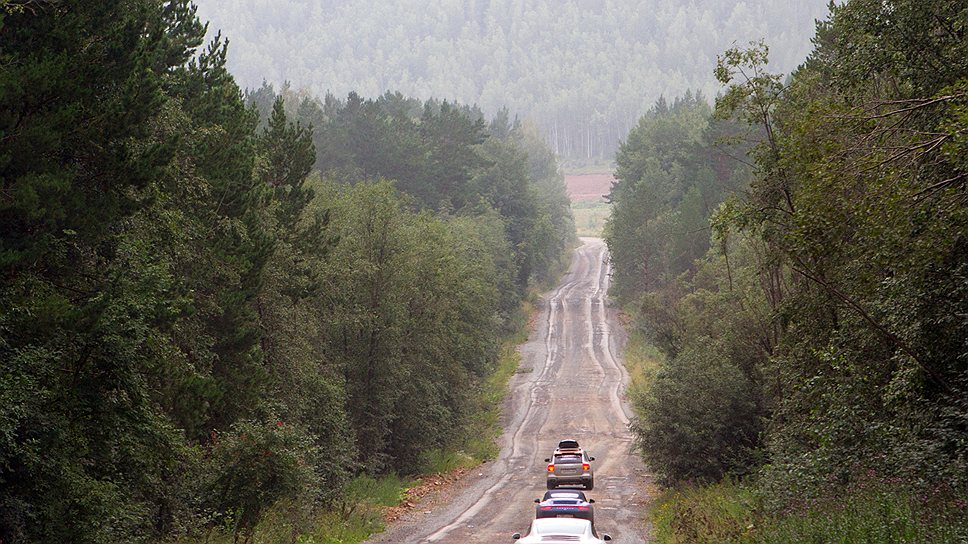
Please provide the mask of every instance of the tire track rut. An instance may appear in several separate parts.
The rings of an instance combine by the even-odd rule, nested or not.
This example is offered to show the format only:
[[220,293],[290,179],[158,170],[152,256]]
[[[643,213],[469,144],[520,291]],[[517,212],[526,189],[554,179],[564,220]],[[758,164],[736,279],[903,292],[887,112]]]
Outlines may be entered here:
[[466,475],[451,488],[424,498],[416,509],[369,542],[398,544],[451,542],[468,543],[510,542],[511,532],[526,533],[534,514],[533,500],[544,492],[544,459],[560,438],[577,438],[594,457],[596,488],[587,494],[596,499],[596,528],[611,534],[616,542],[636,544],[646,542],[645,513],[649,475],[633,448],[628,426],[631,411],[622,398],[629,377],[620,361],[625,338],[615,310],[606,305],[610,271],[605,244],[599,239],[585,238],[573,257],[571,268],[555,290],[544,296],[539,323],[527,342],[518,348],[522,356],[521,371],[512,378],[504,408],[505,432],[500,439],[501,451],[497,459]]

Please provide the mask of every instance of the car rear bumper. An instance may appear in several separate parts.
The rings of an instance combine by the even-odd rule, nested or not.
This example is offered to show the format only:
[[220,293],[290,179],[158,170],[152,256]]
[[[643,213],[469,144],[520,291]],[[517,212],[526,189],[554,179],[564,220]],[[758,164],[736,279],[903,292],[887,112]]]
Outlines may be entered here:
[[560,485],[589,485],[593,480],[593,476],[587,475],[565,476],[561,477],[557,476],[550,476],[546,479],[549,484]]

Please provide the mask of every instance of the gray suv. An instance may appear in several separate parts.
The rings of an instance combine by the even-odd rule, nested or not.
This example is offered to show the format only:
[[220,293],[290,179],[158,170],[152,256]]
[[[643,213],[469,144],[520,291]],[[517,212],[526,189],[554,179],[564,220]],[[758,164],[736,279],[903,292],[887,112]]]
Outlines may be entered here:
[[555,489],[560,485],[581,485],[587,490],[592,490],[594,485],[594,475],[590,464],[595,458],[588,455],[584,450],[577,446],[577,442],[572,441],[562,441],[562,445],[568,442],[573,443],[575,447],[569,447],[563,448],[559,446],[555,451],[552,458],[546,458],[547,466],[547,489]]

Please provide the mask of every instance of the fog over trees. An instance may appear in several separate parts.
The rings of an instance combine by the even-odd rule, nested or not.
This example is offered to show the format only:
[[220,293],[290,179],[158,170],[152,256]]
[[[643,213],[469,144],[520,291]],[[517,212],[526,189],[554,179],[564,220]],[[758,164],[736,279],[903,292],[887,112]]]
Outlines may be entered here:
[[827,0],[749,0],[745,1],[705,0],[391,0],[376,2],[356,0],[198,0],[200,18],[210,21],[209,36],[221,31],[231,39],[228,67],[243,87],[258,88],[264,79],[278,86],[286,82],[321,96],[330,91],[339,98],[354,90],[364,96],[378,96],[388,89],[423,99],[434,97],[479,105],[488,116],[506,105],[513,113],[534,120],[551,146],[562,158],[583,161],[609,159],[639,118],[660,96],[675,97],[692,88],[711,98],[720,89],[712,73],[717,54],[733,45],[763,38],[771,48],[772,71],[788,73],[809,53],[814,20],[827,15]]

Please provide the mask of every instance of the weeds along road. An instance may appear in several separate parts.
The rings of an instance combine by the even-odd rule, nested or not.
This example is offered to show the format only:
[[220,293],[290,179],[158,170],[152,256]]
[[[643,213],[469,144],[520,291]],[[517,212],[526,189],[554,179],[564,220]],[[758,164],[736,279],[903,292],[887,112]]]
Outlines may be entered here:
[[546,459],[561,438],[576,438],[595,459],[595,488],[586,495],[596,500],[596,530],[609,533],[615,542],[632,544],[646,542],[645,511],[649,479],[645,467],[632,448],[632,438],[627,426],[631,411],[622,399],[628,376],[620,361],[625,338],[615,310],[605,304],[609,281],[606,245],[598,238],[582,238],[583,245],[576,251],[569,271],[558,288],[543,297],[540,314],[528,341],[520,347],[522,358],[520,371],[511,379],[502,422],[505,426],[499,458],[472,471],[450,488],[428,496],[405,517],[389,526],[386,532],[374,536],[371,543],[510,543],[513,531],[526,534],[534,517],[534,500],[545,492]]

